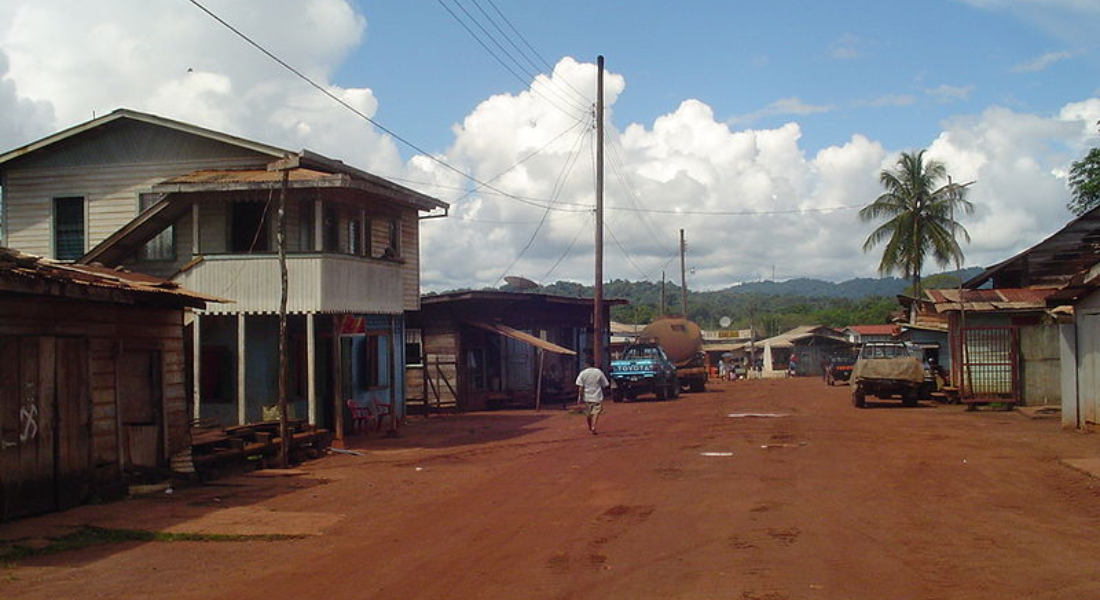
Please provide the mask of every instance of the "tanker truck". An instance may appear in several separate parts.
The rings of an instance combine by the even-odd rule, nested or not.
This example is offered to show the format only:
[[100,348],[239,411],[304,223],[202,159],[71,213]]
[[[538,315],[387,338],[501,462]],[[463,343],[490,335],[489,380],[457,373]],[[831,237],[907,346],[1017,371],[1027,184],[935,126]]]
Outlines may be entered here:
[[652,392],[660,399],[675,398],[682,386],[693,392],[704,392],[707,379],[705,356],[702,350],[702,333],[697,324],[684,318],[662,317],[648,325],[641,332],[637,341],[625,350],[621,359],[611,362],[611,378],[614,383],[613,395],[616,400],[624,397],[632,399],[641,393]]

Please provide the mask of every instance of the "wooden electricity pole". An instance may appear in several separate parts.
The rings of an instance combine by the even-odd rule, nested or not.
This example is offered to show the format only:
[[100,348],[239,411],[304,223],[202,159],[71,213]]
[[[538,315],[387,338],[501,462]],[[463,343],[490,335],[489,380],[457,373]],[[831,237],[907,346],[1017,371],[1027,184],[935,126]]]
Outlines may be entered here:
[[666,316],[666,275],[665,271],[662,271],[661,283],[660,290],[660,297],[659,316],[662,317]]
[[687,300],[686,271],[686,253],[685,230],[680,228],[680,246],[681,278],[682,282],[681,289],[681,305],[683,318],[688,319]]
[[291,435],[289,431],[287,397],[287,372],[288,368],[287,351],[287,312],[288,290],[288,273],[286,259],[286,225],[285,221],[286,201],[289,173],[289,164],[282,169],[281,183],[277,216],[277,239],[280,274],[279,342],[278,347],[279,354],[278,373],[278,403],[280,419],[279,429],[281,442],[280,447],[280,463],[282,468],[288,468]]
[[593,359],[596,367],[602,369],[603,365],[605,327],[603,312],[603,209],[603,145],[604,135],[603,114],[604,110],[603,89],[604,57],[600,55],[597,59],[597,90],[595,119],[596,123],[596,198],[595,231],[595,254],[593,336]]

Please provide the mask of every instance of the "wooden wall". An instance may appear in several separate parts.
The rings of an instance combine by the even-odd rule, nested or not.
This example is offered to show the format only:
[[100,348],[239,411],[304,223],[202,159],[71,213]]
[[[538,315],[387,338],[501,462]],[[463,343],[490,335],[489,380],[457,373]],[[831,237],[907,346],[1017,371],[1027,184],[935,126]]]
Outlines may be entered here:
[[406,403],[412,411],[421,411],[450,410],[457,408],[457,395],[460,389],[459,372],[460,352],[458,334],[454,331],[436,331],[430,334],[424,330],[422,340],[422,351],[424,367],[406,368]]
[[[157,406],[150,406],[151,414],[157,414],[159,446],[156,450],[164,467],[170,456],[190,447],[183,349],[183,311],[179,309],[150,308],[7,293],[0,293],[0,340],[57,340],[54,345],[66,351],[66,362],[79,362],[86,371],[86,389],[75,390],[58,399],[57,403],[77,397],[88,399],[88,451],[94,484],[106,485],[121,479],[121,466],[127,459],[125,425],[121,424],[119,409],[126,392],[119,389],[121,361],[125,351],[145,351],[159,362],[158,393]],[[61,447],[79,447],[76,440],[61,440]]]

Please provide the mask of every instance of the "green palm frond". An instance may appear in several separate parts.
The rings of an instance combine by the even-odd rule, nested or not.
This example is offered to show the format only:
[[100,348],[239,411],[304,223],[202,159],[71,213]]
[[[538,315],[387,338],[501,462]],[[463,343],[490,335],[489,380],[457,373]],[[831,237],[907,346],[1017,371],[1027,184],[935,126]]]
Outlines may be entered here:
[[879,180],[885,192],[858,212],[859,219],[866,222],[882,222],[868,237],[863,246],[865,253],[883,244],[879,271],[883,274],[893,272],[918,281],[927,256],[943,267],[953,262],[961,263],[964,257],[958,240],[971,241],[968,232],[956,219],[956,214],[973,214],[974,205],[965,198],[967,189],[970,184],[940,183],[948,177],[946,167],[942,162],[924,159],[925,150],[915,152],[904,152],[899,156],[894,169],[881,171]]

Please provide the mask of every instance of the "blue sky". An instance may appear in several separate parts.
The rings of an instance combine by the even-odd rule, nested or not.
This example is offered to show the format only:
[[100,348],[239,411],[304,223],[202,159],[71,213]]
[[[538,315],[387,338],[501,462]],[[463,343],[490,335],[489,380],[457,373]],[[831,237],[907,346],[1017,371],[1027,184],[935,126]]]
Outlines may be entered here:
[[[315,150],[451,202],[450,218],[424,222],[421,238],[422,285],[427,290],[499,285],[507,273],[542,281],[590,281],[592,270],[593,136],[585,109],[546,100],[552,94],[594,93],[596,55],[606,56],[608,117],[606,277],[655,280],[671,266],[681,228],[687,230],[691,287],[712,289],[763,278],[813,277],[836,280],[877,275],[878,253],[861,249],[874,224],[861,222],[855,212],[879,195],[878,173],[893,166],[900,151],[924,148],[959,181],[970,181],[975,214],[959,216],[972,239],[964,248],[969,266],[992,265],[1049,236],[1069,220],[1066,174],[1072,162],[1100,143],[1100,0],[1025,0],[632,2],[464,0],[200,0],[203,4],[353,106],[454,169],[494,186],[483,190],[352,114],[280,67],[185,0],[8,0],[0,5],[0,147],[7,150],[119,107],[127,107],[290,148]],[[498,64],[449,13],[468,11],[491,29],[478,7],[495,16],[498,8],[552,67],[515,77]]]
[[[603,53],[609,70],[626,75],[628,88],[615,108],[614,123],[646,122],[677,107],[685,98],[696,98],[714,107],[716,117],[743,127],[776,127],[796,117],[802,126],[804,146],[811,152],[861,133],[892,148],[923,148],[939,133],[940,122],[957,114],[972,114],[994,104],[1029,112],[1053,112],[1069,99],[1093,96],[1100,85],[1096,47],[1099,36],[1082,36],[1072,23],[1079,14],[1047,4],[1044,15],[1004,8],[983,8],[961,1],[932,0],[921,3],[867,0],[743,2],[598,2],[565,0],[554,2],[500,2],[496,4],[538,52],[552,62],[565,55],[590,62]],[[449,128],[490,94],[521,91],[525,85],[500,66],[438,2],[360,2],[356,4],[368,20],[364,44],[336,71],[335,82],[351,87],[368,86],[376,90],[381,106],[376,118],[429,150],[442,150],[451,140]],[[772,107],[777,100],[798,99],[787,111]],[[1087,29],[1096,32],[1100,22],[1095,12]],[[492,14],[492,5],[482,0],[481,6]],[[463,18],[459,7],[445,3]],[[468,0],[467,9],[480,16]]]

